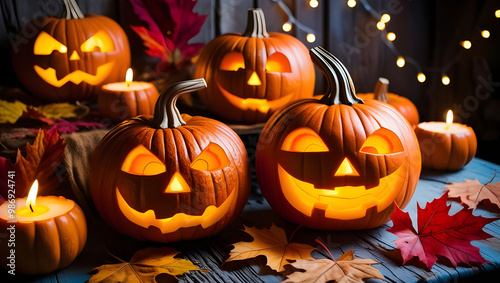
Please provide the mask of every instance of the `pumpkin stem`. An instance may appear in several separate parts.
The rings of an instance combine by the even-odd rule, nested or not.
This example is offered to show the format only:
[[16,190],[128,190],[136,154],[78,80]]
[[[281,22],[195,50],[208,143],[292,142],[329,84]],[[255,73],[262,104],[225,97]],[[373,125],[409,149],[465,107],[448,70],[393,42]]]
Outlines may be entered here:
[[320,45],[319,47],[315,47],[310,50],[310,54],[313,62],[322,72],[327,77],[327,91],[320,102],[330,105],[344,104],[349,105],[356,103],[363,103],[363,100],[359,98],[355,95],[355,88],[349,73],[343,64],[335,57]]
[[248,9],[247,27],[241,36],[248,37],[263,38],[267,38],[270,36],[267,32],[265,18],[262,9],[258,8]]
[[75,0],[63,0],[64,5],[66,9],[66,18],[67,20],[72,19],[80,19],[84,18],[84,14],[81,11],[78,5]]
[[176,106],[176,101],[180,95],[198,90],[207,87],[205,80],[202,78],[192,80],[182,81],[171,85],[161,93],[155,105],[154,118],[153,116],[152,127],[159,129],[175,128],[186,124]]
[[389,80],[385,78],[380,77],[377,82],[374,91],[374,99],[380,101],[384,102],[388,102],[388,96],[387,94],[388,90]]

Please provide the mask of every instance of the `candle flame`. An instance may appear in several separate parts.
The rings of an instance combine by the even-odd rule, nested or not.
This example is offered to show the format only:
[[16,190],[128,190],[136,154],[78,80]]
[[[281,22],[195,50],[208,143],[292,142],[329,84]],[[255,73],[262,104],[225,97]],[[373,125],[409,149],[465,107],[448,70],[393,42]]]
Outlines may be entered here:
[[33,211],[33,207],[35,206],[38,189],[38,182],[39,181],[35,180],[30,190],[27,198],[26,205],[28,207]]
[[448,129],[453,122],[453,114],[452,110],[450,110],[447,112],[446,121],[446,129]]
[[129,87],[130,87],[131,83],[133,80],[133,73],[132,68],[128,68],[127,72],[126,73],[126,86]]

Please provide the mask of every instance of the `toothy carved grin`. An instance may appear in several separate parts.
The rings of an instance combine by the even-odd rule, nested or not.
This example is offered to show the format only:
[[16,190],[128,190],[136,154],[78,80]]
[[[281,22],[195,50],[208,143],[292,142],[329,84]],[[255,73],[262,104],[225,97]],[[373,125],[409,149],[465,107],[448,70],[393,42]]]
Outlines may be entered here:
[[112,70],[114,66],[114,60],[98,67],[95,76],[80,70],[75,71],[67,75],[59,80],[57,78],[56,70],[51,67],[44,69],[38,65],[34,65],[34,69],[37,74],[46,82],[56,87],[60,87],[64,85],[70,81],[78,86],[82,81],[92,85],[97,85],[104,81],[108,76]]
[[314,209],[324,210],[326,218],[347,220],[363,218],[366,214],[366,210],[372,207],[377,207],[377,211],[381,211],[391,205],[399,192],[395,190],[390,189],[401,185],[396,183],[402,178],[398,177],[406,171],[406,165],[403,165],[389,175],[380,179],[379,185],[373,188],[367,189],[363,186],[349,186],[335,187],[335,189],[321,189],[315,188],[313,184],[302,181],[292,176],[287,172],[278,163],[278,171],[281,188],[288,188],[283,190],[283,193],[288,202],[295,208],[305,215],[311,216]]
[[204,228],[206,228],[213,225],[224,217],[231,207],[236,196],[236,190],[233,190],[224,202],[218,207],[211,205],[206,208],[202,215],[188,215],[184,213],[178,213],[169,218],[157,219],[154,210],[148,210],[143,213],[132,208],[125,200],[122,196],[118,188],[116,188],[116,193],[119,209],[128,220],[144,228],[147,228],[151,226],[156,227],[164,234],[174,232],[180,228],[189,227],[193,227],[200,225]]
[[238,108],[244,110],[249,110],[258,111],[262,113],[267,113],[271,110],[274,111],[278,108],[286,104],[292,100],[293,96],[292,94],[287,95],[282,97],[278,99],[272,100],[252,98],[242,98],[230,93],[226,90],[217,82],[217,85],[223,95],[229,103]]

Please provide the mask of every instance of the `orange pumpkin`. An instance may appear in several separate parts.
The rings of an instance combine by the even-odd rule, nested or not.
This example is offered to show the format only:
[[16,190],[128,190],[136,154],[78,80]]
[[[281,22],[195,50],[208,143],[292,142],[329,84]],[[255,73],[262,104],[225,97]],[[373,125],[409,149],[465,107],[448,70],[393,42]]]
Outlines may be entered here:
[[[38,198],[37,205],[44,204],[57,204],[57,209],[53,209],[37,216],[38,221],[30,221],[33,217],[23,217],[19,215],[19,210],[26,207],[26,198],[16,199],[15,204],[16,209],[15,219],[0,217],[0,230],[6,233],[14,225],[14,241],[9,244],[4,239],[0,245],[0,264],[7,270],[14,269],[16,274],[45,274],[68,266],[81,252],[85,245],[87,237],[87,227],[84,214],[80,207],[73,201],[62,197],[46,196]],[[5,202],[0,207],[0,215],[8,215],[9,202]],[[13,262],[8,258],[11,254],[11,249],[15,250]]]
[[408,98],[392,93],[388,93],[388,89],[389,81],[385,78],[379,78],[377,82],[373,93],[363,93],[357,94],[358,97],[364,100],[374,99],[380,101],[385,102],[396,108],[407,120],[412,126],[414,128],[418,125],[419,121],[419,115],[418,111],[416,107]]
[[194,239],[211,236],[222,229],[239,215],[248,199],[250,184],[248,157],[244,146],[236,133],[223,123],[205,117],[181,115],[175,106],[176,99],[183,93],[197,90],[206,86],[204,79],[175,83],[161,94],[156,104],[154,116],[139,116],[123,122],[116,126],[103,138],[94,151],[92,158],[90,177],[91,194],[98,211],[107,223],[119,232],[141,240],[168,242]]
[[347,70],[336,58],[322,47],[311,48],[311,56],[314,62],[323,72],[327,78],[328,90],[321,100],[307,99],[296,101],[275,113],[265,125],[258,142],[256,154],[256,171],[259,185],[265,197],[273,209],[290,221],[317,229],[335,230],[342,229],[364,229],[376,227],[386,222],[393,211],[393,202],[404,208],[410,200],[417,185],[421,168],[420,154],[417,140],[411,127],[395,109],[387,104],[374,100],[364,102],[355,96],[354,86]]
[[300,41],[293,37],[282,33],[267,33],[264,15],[261,9],[250,9],[248,13],[248,20],[246,29],[243,34],[225,34],[217,37],[211,41],[202,49],[195,70],[195,77],[207,79],[208,88],[200,92],[200,98],[207,108],[220,117],[231,122],[246,123],[253,123],[264,122],[279,108],[299,98],[312,97],[315,83],[314,67],[308,56],[308,50]]
[[[130,63],[130,51],[127,36],[119,25],[110,18],[97,15],[88,15],[84,17],[74,0],[63,1],[66,5],[67,15],[65,19],[52,17],[44,18],[44,24],[38,30],[38,35],[25,39],[28,41],[16,50],[12,49],[12,60],[14,69],[20,81],[32,94],[41,98],[52,101],[61,101],[94,100],[103,84],[122,80]],[[18,34],[29,34],[29,30],[33,25],[27,24]]]

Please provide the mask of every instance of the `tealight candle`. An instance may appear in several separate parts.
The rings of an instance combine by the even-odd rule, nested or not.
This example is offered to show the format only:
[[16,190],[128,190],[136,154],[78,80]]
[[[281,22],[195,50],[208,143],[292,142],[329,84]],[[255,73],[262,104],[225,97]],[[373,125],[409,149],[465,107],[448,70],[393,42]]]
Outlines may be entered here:
[[154,112],[155,103],[159,96],[159,94],[156,88],[153,84],[146,82],[141,82],[133,81],[133,73],[131,68],[128,68],[126,76],[126,80],[123,82],[110,83],[102,86],[101,90],[98,96],[98,102],[99,110],[103,116],[107,117],[114,121],[120,121],[140,115],[152,115]]
[[446,122],[427,122],[421,123],[416,127],[415,132],[419,142],[422,158],[422,164],[424,168],[442,170],[458,170],[470,162],[475,155],[477,148],[477,141],[476,136],[472,128],[466,125],[457,123],[453,123],[453,113],[450,109],[447,114]]
[[18,273],[27,274],[44,274],[68,266],[82,250],[85,244],[87,236],[87,228],[84,214],[80,207],[73,201],[60,196],[50,196],[36,197],[39,182],[35,181],[27,198],[17,198],[4,202],[0,207],[0,230],[8,233],[7,240],[0,245],[0,263],[12,276]]

